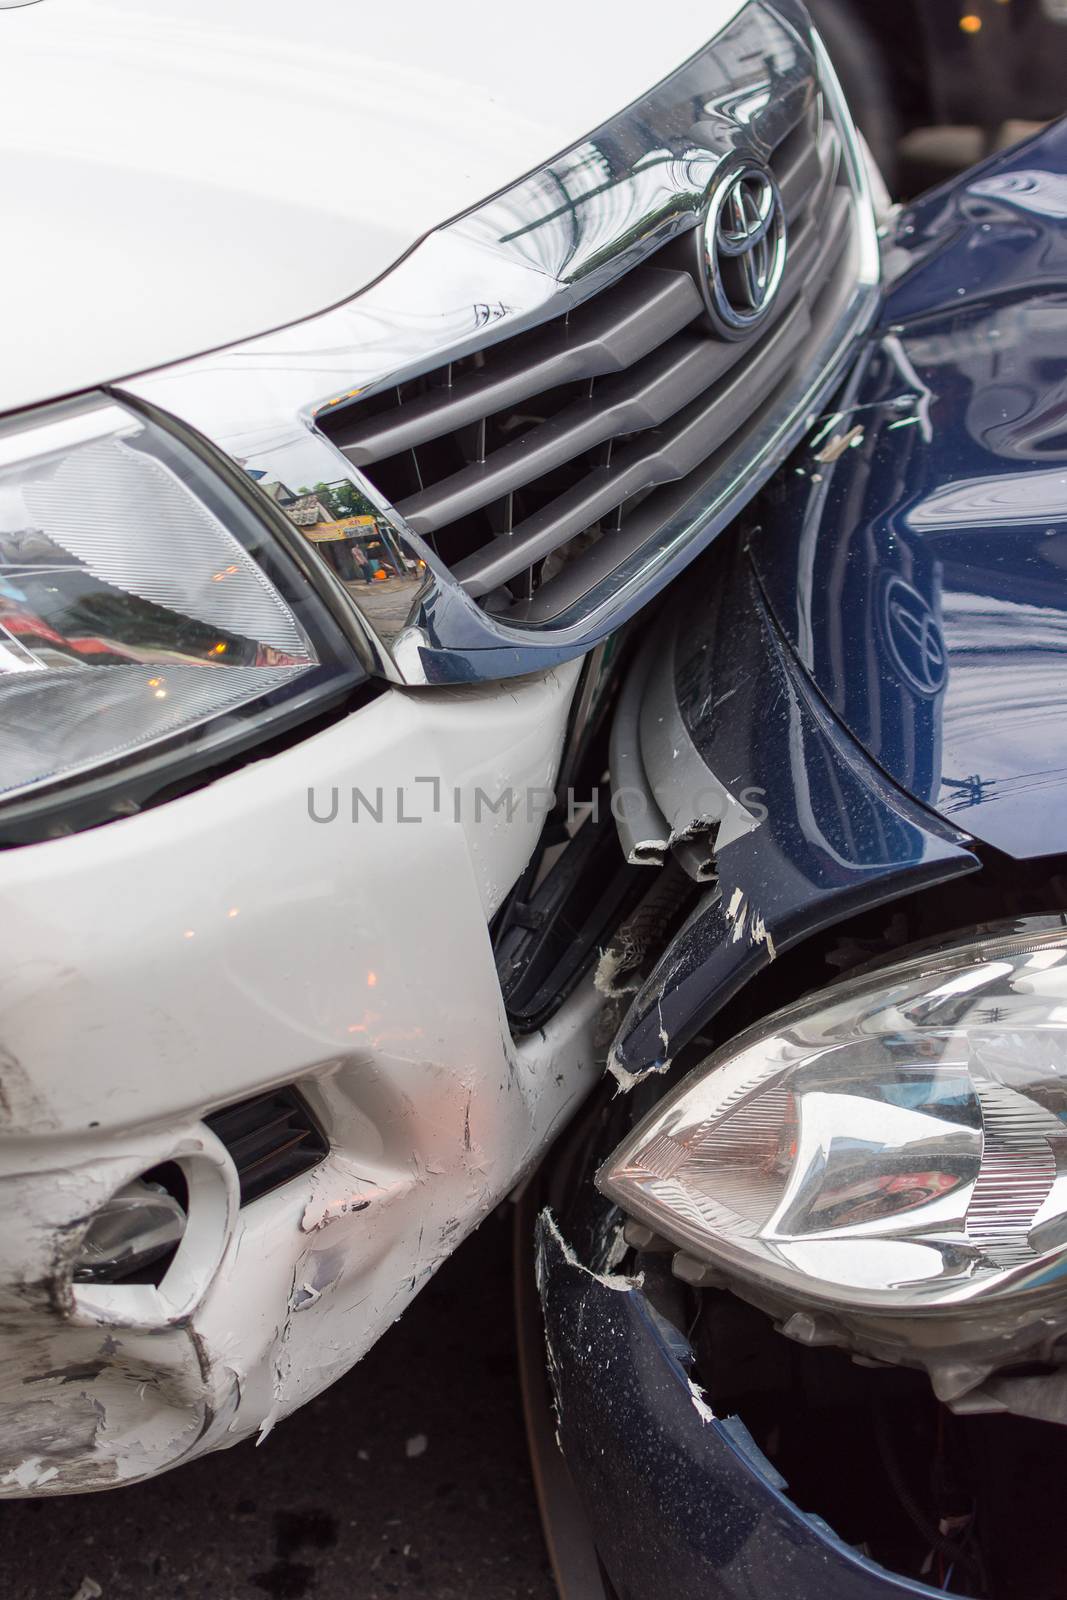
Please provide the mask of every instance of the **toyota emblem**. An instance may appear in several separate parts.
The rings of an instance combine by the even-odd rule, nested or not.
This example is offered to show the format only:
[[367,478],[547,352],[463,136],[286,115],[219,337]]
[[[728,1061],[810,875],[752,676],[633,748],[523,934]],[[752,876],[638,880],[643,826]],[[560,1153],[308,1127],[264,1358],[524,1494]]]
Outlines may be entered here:
[[786,221],[780,190],[770,171],[751,161],[720,179],[712,188],[703,226],[704,290],[708,308],[719,332],[732,340],[744,336],[762,324],[770,312],[782,280],[786,257]]

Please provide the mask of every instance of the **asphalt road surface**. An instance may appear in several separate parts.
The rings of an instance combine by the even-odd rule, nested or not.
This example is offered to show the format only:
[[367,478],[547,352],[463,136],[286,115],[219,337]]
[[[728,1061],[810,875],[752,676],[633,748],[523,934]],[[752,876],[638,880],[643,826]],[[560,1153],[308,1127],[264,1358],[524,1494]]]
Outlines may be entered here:
[[397,1325],[347,1377],[276,1429],[260,1449],[247,1442],[142,1485],[97,1495],[0,1505],[0,1597],[9,1600],[216,1600],[551,1600],[555,1593],[541,1536],[527,1460],[514,1356],[510,1268],[510,1214],[507,1208],[487,1221],[430,1283]]

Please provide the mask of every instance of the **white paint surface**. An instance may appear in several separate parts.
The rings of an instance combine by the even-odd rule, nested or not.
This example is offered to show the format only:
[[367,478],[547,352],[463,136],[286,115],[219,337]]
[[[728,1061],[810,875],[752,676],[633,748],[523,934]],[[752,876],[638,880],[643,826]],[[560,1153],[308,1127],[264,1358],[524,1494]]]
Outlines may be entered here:
[[741,0],[681,0],[665,10],[626,0],[612,6],[543,0],[533,9],[495,7],[482,0],[409,0],[403,6],[324,0],[45,0],[28,8],[0,10],[0,190],[4,197],[4,247],[0,260],[0,411],[43,400],[240,340],[316,312],[360,291],[425,234],[567,148],[678,67],[737,12]]
[[[342,1374],[379,1337],[453,1248],[510,1189],[600,1075],[591,1039],[600,1001],[589,980],[540,1033],[516,1046],[509,1037],[486,924],[529,856],[542,823],[540,812],[474,816],[473,791],[544,789],[554,779],[579,663],[499,688],[389,693],[308,741],[138,818],[0,856],[0,917],[6,953],[0,991],[0,1215],[0,1495],[61,1492],[133,1480],[257,1431],[266,1440],[279,1420]],[[142,1287],[72,1292],[66,1267],[78,1241],[77,1223],[137,1172],[168,1158],[217,1164],[221,1148],[198,1121],[205,1111],[284,1082],[299,1082],[329,1134],[332,1152],[313,1172],[234,1214],[221,1197],[209,1201],[197,1248],[182,1273],[183,1314]],[[323,801],[332,786],[404,792],[412,823],[309,819],[307,787]],[[413,784],[422,773],[441,777],[442,807],[434,814],[430,788]]]

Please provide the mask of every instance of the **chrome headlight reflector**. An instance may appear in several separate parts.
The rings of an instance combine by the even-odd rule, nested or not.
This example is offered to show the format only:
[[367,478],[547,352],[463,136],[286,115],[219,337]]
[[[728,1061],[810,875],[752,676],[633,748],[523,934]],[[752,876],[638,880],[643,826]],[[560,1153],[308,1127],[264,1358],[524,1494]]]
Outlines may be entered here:
[[178,741],[214,748],[254,714],[266,724],[280,703],[318,693],[356,675],[322,606],[238,492],[170,429],[100,396],[13,419],[0,428],[0,805]]
[[986,1371],[1023,1353],[1048,1355],[1067,1322],[1067,933],[1061,919],[1042,919],[1041,929],[958,945],[841,983],[779,1013],[711,1056],[653,1109],[600,1171],[597,1184],[608,1197],[689,1255],[712,1265],[722,1280],[805,1337],[848,1344],[883,1358],[944,1367],[949,1358],[983,1362]]

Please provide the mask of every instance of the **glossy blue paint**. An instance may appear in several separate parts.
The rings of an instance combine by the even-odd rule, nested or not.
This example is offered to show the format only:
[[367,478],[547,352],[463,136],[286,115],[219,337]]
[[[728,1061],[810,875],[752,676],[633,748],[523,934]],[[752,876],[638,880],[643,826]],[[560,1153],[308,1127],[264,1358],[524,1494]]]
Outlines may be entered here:
[[906,211],[886,256],[893,279],[880,324],[831,414],[816,421],[807,440],[755,507],[750,552],[764,594],[783,633],[832,712],[897,784],[974,837],[1017,859],[1067,851],[1067,124],[1061,124]]
[[782,1600],[886,1600],[938,1593],[875,1565],[850,1548],[816,1517],[806,1515],[789,1500],[786,1485],[736,1418],[714,1419],[687,1376],[687,1341],[655,1311],[641,1289],[595,1275],[564,1249],[560,1233],[542,1216],[537,1237],[538,1275],[561,1443],[580,1492],[601,1555],[620,1600],[724,1600],[770,1594]]
[[[614,1046],[614,1065],[640,1076],[662,1068],[773,955],[870,906],[981,868],[975,841],[1020,858],[1067,854],[1067,127],[1062,125],[924,201],[905,217],[887,256],[892,282],[884,316],[837,404],[753,508],[758,530],[713,548],[660,619],[659,653],[645,687],[677,728],[660,766],[684,764],[686,785],[711,776],[734,796],[759,794],[750,826],[715,846],[719,886],[706,894],[633,1003]],[[688,1382],[689,1347],[641,1289],[600,1276],[613,1223],[594,1194],[591,1159],[569,1186],[582,1201],[565,1223],[578,1254],[544,1221],[539,1236],[539,1279],[563,1446],[619,1600],[717,1600],[756,1594],[853,1600],[935,1592],[873,1566],[789,1501],[788,1489],[734,1420],[708,1418]],[[665,772],[645,771],[654,797]],[[648,1103],[654,1076],[634,1091]]]
[[656,672],[669,680],[692,751],[688,786],[695,796],[712,775],[735,793],[752,795],[757,825],[714,851],[718,882],[666,950],[630,1008],[613,1048],[614,1064],[631,1075],[662,1069],[731,996],[775,956],[814,932],[885,901],[977,868],[964,835],[919,807],[891,783],[833,719],[785,646],[767,612],[741,545],[721,544],[697,567],[672,612],[662,620]]

